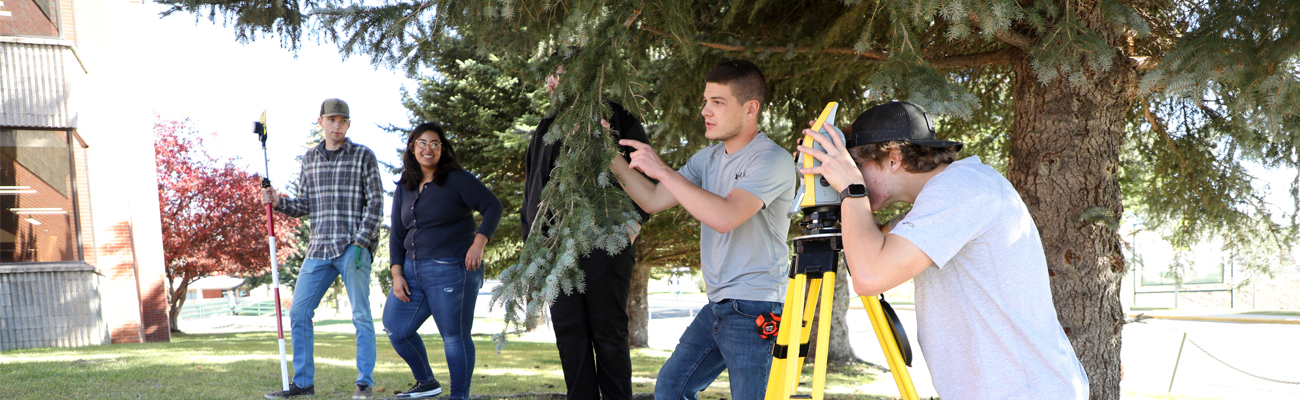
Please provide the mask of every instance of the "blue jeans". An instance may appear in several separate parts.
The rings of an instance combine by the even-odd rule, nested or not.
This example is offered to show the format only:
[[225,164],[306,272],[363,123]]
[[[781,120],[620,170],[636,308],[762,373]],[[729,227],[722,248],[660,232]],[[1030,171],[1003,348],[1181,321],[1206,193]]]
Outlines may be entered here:
[[408,364],[416,381],[427,382],[434,379],[425,346],[417,330],[431,315],[442,338],[449,372],[449,398],[454,399],[468,399],[475,361],[475,351],[471,336],[474,310],[479,291],[483,283],[483,268],[473,271],[466,270],[463,258],[441,258],[425,260],[414,260],[407,258],[401,272],[409,287],[409,302],[403,302],[390,292],[386,302],[383,321],[385,330],[394,349]]
[[[366,249],[350,245],[344,254],[331,260],[305,259],[300,270],[290,309],[294,373],[293,381],[299,388],[314,385],[314,332],[312,319],[323,296],[337,277],[341,276],[352,307],[352,318],[356,331],[356,364],[358,371],[357,384],[373,385],[373,373],[376,357],[376,344],[369,300],[371,264],[371,253]],[[362,266],[358,267],[358,257]]]
[[771,351],[776,338],[761,339],[754,320],[761,314],[769,312],[778,313],[782,312],[782,303],[744,300],[723,300],[718,303],[711,302],[702,309],[681,337],[673,353],[658,373],[654,395],[656,400],[697,400],[699,392],[706,388],[726,369],[729,373],[729,381],[732,398],[736,400],[759,400],[765,397],[772,356]]

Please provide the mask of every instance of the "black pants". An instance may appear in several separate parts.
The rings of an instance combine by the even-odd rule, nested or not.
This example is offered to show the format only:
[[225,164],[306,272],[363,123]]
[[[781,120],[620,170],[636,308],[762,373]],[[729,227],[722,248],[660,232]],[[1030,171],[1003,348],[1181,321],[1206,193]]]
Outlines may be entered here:
[[585,293],[574,292],[570,295],[559,295],[551,306],[550,310],[569,400],[629,400],[632,396],[627,304],[630,280],[634,263],[634,247],[630,244],[619,254],[612,256],[603,250],[595,249],[588,256],[579,260],[578,267],[584,272]]

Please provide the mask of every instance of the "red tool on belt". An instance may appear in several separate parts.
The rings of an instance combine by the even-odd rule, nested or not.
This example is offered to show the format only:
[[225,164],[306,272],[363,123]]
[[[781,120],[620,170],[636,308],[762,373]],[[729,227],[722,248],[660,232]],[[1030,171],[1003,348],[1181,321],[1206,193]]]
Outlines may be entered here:
[[760,337],[764,339],[774,338],[778,335],[780,322],[781,318],[780,315],[769,312],[768,313],[760,314],[756,319],[756,324]]

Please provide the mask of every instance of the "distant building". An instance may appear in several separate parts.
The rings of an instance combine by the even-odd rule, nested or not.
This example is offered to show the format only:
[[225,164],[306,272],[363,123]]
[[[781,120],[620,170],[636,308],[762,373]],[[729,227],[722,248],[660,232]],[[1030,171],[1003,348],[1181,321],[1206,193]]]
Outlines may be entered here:
[[230,298],[245,298],[250,297],[250,292],[247,287],[244,287],[244,278],[225,276],[213,276],[198,279],[187,287],[186,300],[196,300]]
[[131,112],[113,96],[130,83],[118,82],[114,75],[131,61],[114,59],[115,49],[131,42],[114,27],[115,17],[140,5],[126,0],[5,0],[0,3],[0,351],[19,348],[169,341],[166,285],[150,116]]

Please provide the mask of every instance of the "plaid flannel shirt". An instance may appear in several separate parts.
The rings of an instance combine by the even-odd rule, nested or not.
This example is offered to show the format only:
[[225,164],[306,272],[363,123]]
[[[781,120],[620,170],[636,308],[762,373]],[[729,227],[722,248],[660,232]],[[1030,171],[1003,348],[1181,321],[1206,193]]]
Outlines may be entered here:
[[281,198],[276,210],[293,217],[310,216],[310,243],[307,250],[306,258],[328,260],[341,256],[352,242],[356,242],[367,248],[373,255],[377,242],[378,230],[383,214],[384,194],[376,157],[370,148],[346,140],[332,158],[328,157],[324,142],[308,150],[302,159],[297,198]]

